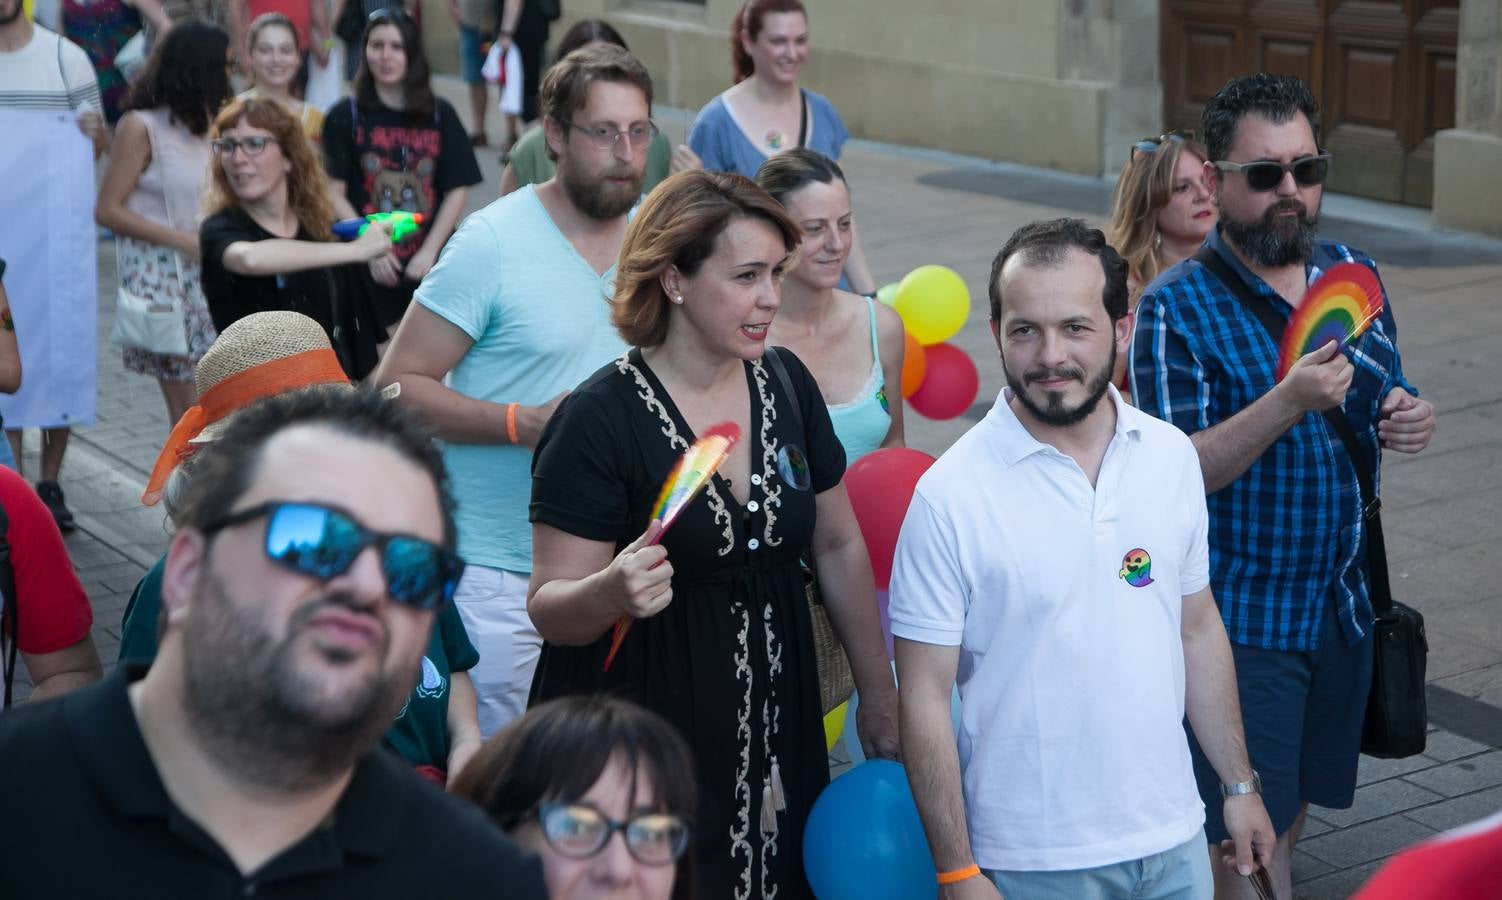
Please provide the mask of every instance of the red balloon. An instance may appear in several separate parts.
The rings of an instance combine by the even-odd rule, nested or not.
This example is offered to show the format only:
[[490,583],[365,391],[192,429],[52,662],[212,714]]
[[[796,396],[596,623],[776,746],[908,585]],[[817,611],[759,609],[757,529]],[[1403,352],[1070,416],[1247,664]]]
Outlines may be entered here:
[[926,372],[922,385],[907,399],[914,410],[925,417],[936,420],[951,419],[966,411],[975,401],[979,387],[979,376],[975,365],[966,353],[948,342],[925,347],[926,359]]
[[877,587],[883,591],[888,587],[898,535],[919,478],[935,462],[932,456],[912,448],[882,448],[867,454],[850,466],[844,480],[854,513],[865,541]]

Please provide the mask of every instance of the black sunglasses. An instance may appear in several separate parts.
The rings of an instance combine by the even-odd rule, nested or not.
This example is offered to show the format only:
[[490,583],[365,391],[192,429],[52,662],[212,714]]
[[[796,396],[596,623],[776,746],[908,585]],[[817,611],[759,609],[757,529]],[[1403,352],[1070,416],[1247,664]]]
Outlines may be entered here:
[[463,571],[463,562],[452,552],[429,541],[410,535],[378,533],[365,528],[344,511],[315,503],[272,501],[227,515],[201,529],[205,535],[212,535],[226,528],[267,517],[264,551],[269,560],[294,572],[327,581],[347,571],[365,548],[374,545],[380,551],[381,567],[387,583],[387,591],[394,601],[419,610],[432,610],[451,600]]
[[1186,140],[1197,140],[1197,133],[1191,129],[1174,129],[1165,132],[1155,137],[1145,137],[1137,141],[1132,145],[1133,155],[1137,153],[1150,154],[1155,153],[1162,145],[1171,141],[1181,143]]
[[1259,161],[1247,163],[1237,163],[1224,160],[1214,161],[1215,167],[1223,171],[1240,172],[1251,190],[1261,192],[1274,190],[1282,181],[1285,173],[1291,173],[1297,185],[1308,187],[1322,184],[1327,178],[1331,156],[1327,151],[1316,155],[1301,157],[1286,164],[1273,161]]
[[551,848],[560,854],[575,859],[586,859],[594,856],[602,850],[617,830],[623,833],[628,851],[634,859],[645,865],[667,865],[679,859],[688,847],[690,831],[686,818],[671,813],[655,812],[640,813],[624,821],[613,820],[593,806],[585,803],[543,803],[536,808],[536,816],[541,826],[543,837]]

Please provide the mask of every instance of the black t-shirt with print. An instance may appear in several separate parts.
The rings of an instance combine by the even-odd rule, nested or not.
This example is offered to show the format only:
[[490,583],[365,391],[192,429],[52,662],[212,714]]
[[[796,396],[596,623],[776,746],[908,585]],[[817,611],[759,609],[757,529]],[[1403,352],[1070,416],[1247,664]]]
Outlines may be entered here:
[[[452,105],[438,98],[432,115],[418,117],[382,106],[375,108],[361,107],[351,98],[344,98],[329,109],[324,124],[322,142],[328,175],[345,183],[347,199],[360,215],[399,211],[423,214],[425,220],[417,233],[406,238],[394,247],[398,259],[404,266],[424,243],[433,217],[450,191],[480,183],[483,178],[467,132]],[[417,282],[405,279],[394,289],[377,288],[376,301],[385,325],[397,321],[411,297]]]

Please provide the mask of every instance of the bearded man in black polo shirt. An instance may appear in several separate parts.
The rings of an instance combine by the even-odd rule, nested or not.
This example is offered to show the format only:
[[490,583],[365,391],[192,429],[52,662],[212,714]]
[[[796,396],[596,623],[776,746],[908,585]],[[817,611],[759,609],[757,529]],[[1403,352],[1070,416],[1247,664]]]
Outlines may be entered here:
[[123,668],[101,684],[9,714],[0,724],[0,880],[6,897],[194,898],[230,896],[412,898],[441,886],[447,895],[544,898],[540,869],[477,813],[421,781],[376,743],[413,687],[437,606],[449,600],[462,568],[453,553],[454,529],[440,458],[428,437],[406,415],[368,393],[322,388],[276,397],[243,411],[196,464],[162,578],[166,625],[159,655],[148,672]]

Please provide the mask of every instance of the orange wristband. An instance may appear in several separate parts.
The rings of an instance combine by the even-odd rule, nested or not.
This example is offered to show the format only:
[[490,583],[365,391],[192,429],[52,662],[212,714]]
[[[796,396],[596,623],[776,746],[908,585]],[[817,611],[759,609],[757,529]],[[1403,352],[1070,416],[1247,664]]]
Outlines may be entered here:
[[981,871],[977,864],[973,863],[967,867],[954,871],[938,873],[937,879],[938,885],[947,885],[957,883],[979,875]]
[[506,411],[506,433],[508,441],[512,444],[519,444],[519,438],[516,426],[516,412],[519,404],[515,402],[508,404]]

